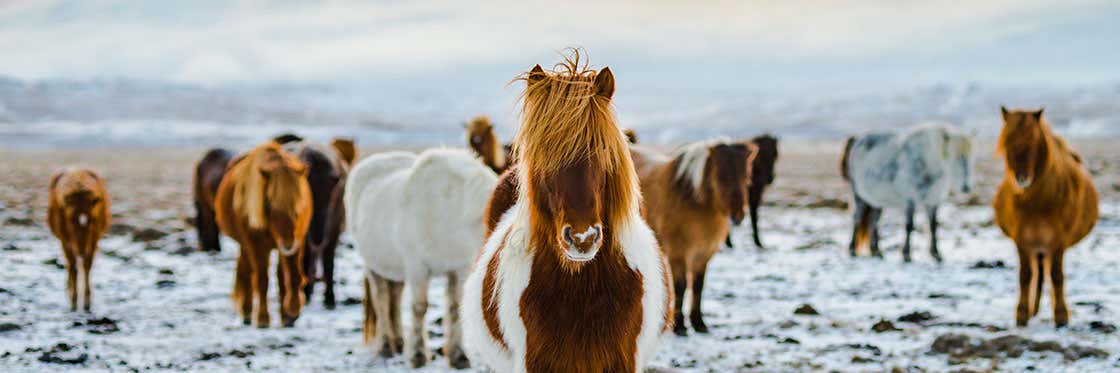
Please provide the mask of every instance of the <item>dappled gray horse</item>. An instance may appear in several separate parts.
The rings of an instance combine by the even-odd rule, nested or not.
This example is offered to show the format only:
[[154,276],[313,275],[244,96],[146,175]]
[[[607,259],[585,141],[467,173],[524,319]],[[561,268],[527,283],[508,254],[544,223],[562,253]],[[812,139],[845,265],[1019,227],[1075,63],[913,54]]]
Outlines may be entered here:
[[858,247],[869,241],[871,254],[880,257],[878,221],[884,208],[905,208],[906,237],[903,249],[904,260],[910,262],[910,237],[914,227],[914,213],[918,206],[924,207],[928,215],[931,240],[930,253],[938,262],[942,259],[937,247],[937,208],[953,190],[968,194],[972,187],[971,138],[950,126],[938,124],[923,124],[895,132],[878,132],[849,138],[841,162],[841,172],[853,189],[853,234],[849,249],[854,257]]

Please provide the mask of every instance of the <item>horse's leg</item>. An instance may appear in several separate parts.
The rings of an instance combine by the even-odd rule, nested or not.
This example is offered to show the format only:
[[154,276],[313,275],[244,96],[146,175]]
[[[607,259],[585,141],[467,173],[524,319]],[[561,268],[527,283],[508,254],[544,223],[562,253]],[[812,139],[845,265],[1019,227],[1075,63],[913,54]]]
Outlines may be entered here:
[[334,309],[336,305],[336,299],[334,289],[334,270],[335,254],[337,245],[328,245],[321,254],[320,259],[323,269],[322,277],[325,289],[324,298],[324,306],[328,309]]
[[763,190],[761,186],[756,189],[754,188],[750,189],[748,197],[748,205],[754,242],[759,249],[764,249],[764,245],[761,243],[758,225],[758,214],[759,206],[762,201],[762,196]]
[[401,308],[401,298],[404,286],[404,282],[387,281],[389,291],[389,311],[390,333],[393,350],[397,353],[401,353],[404,347],[404,342],[400,312]]
[[76,311],[78,304],[77,273],[78,264],[75,258],[74,252],[68,249],[66,244],[63,242],[62,247],[63,254],[66,260],[65,267],[67,271],[67,294],[70,304],[71,311]]
[[1033,294],[1031,298],[1032,302],[1031,315],[1032,318],[1040,312],[1040,304],[1043,293],[1043,289],[1046,277],[1049,272],[1049,264],[1050,258],[1043,254],[1037,254],[1035,257],[1033,273],[1035,274],[1036,278],[1032,284]]
[[870,250],[872,255],[879,258],[882,258],[882,254],[879,248],[880,235],[879,222],[882,215],[883,209],[871,207],[870,210],[870,230],[871,234],[870,241]]
[[250,325],[253,308],[252,279],[251,275],[252,269],[248,253],[242,250],[239,255],[237,261],[236,268],[234,296],[235,305],[239,310],[243,325]]
[[251,263],[256,302],[256,328],[268,328],[270,325],[270,317],[267,299],[269,277],[268,272],[270,265],[270,251],[256,248],[258,247],[248,247],[252,256]]
[[1052,302],[1054,310],[1054,318],[1056,327],[1063,327],[1068,324],[1070,316],[1070,312],[1067,305],[1064,292],[1064,274],[1063,263],[1064,249],[1059,249],[1051,252],[1050,265],[1050,278],[1052,290]]
[[453,271],[447,273],[447,280],[446,297],[445,301],[447,305],[444,319],[445,341],[443,351],[448,360],[449,365],[456,369],[465,369],[470,367],[470,363],[465,353],[462,348],[461,336],[460,307],[460,301],[462,298],[463,283],[466,274]]
[[83,300],[82,304],[84,312],[90,312],[92,300],[92,285],[90,281],[90,273],[95,254],[95,250],[89,250],[87,255],[82,257],[81,261],[82,267],[82,282]]
[[410,291],[411,301],[412,324],[409,336],[410,340],[406,341],[405,350],[404,355],[408,360],[412,368],[418,368],[424,366],[430,358],[426,346],[425,323],[424,319],[428,306],[428,292],[429,278],[426,274],[406,282]]
[[687,329],[684,324],[683,313],[683,301],[688,282],[687,281],[687,263],[685,259],[681,258],[670,259],[670,265],[672,273],[674,295],[674,326],[673,330],[676,335],[681,336],[687,336]]
[[691,325],[696,332],[701,333],[708,333],[708,328],[703,320],[703,315],[701,307],[703,289],[706,269],[710,256],[703,258],[698,258],[693,263],[691,289],[691,301],[692,303],[689,316]]
[[1030,254],[1030,249],[1020,246],[1018,248],[1020,264],[1019,269],[1019,292],[1018,303],[1016,311],[1016,322],[1019,327],[1026,326],[1032,314],[1031,310],[1032,298],[1032,282],[1035,276],[1035,262],[1037,258]]
[[851,240],[849,247],[850,255],[854,258],[857,254],[858,244],[859,244],[858,240],[860,229],[860,224],[865,217],[865,215],[870,213],[869,206],[865,204],[862,200],[854,196],[853,221],[852,227],[853,225]]
[[910,244],[912,231],[914,230],[914,224],[915,204],[912,202],[908,202],[905,208],[905,237],[902,251],[904,260],[906,262],[911,262],[911,248]]
[[943,261],[943,259],[938,249],[938,240],[937,238],[939,225],[938,220],[938,208],[936,205],[927,207],[928,220],[930,233],[930,254],[939,263]]
[[199,246],[200,251],[211,251],[216,252],[220,251],[220,247],[217,223],[215,220],[215,214],[212,208],[207,207],[205,203],[196,202],[196,226],[198,234]]
[[391,357],[397,352],[393,347],[392,334],[389,315],[391,311],[390,297],[391,291],[389,281],[367,269],[368,277],[368,281],[372,282],[374,290],[371,301],[374,314],[379,316],[375,318],[375,326],[372,335],[374,342],[374,347],[378,350],[378,354],[383,357]]
[[305,248],[301,265],[303,266],[305,275],[309,276],[302,290],[304,294],[306,301],[310,303],[314,291],[315,283],[317,279],[313,277],[317,274],[317,270],[315,267],[318,254],[313,248],[313,246],[308,244],[309,239],[305,239],[304,248]]

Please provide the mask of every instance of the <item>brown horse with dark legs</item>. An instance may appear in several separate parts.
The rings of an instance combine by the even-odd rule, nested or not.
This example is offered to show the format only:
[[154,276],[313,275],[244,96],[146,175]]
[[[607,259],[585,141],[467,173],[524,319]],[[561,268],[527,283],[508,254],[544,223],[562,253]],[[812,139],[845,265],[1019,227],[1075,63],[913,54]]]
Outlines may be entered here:
[[1065,299],[1063,258],[1065,251],[1089,234],[1099,217],[1098,210],[1099,197],[1089,174],[1081,164],[1079,156],[1059,137],[1051,131],[1050,127],[1042,117],[1043,111],[1008,110],[1001,108],[1004,125],[999,140],[997,153],[1004,157],[1006,166],[1005,176],[999,186],[993,203],[996,225],[1015,242],[1020,260],[1018,305],[1016,311],[1016,325],[1025,326],[1038,311],[1044,279],[1048,273],[1051,282],[1055,324],[1058,328],[1068,324],[1070,313]]
[[216,220],[221,231],[238,242],[240,249],[232,298],[245,324],[249,324],[255,309],[255,325],[260,328],[267,328],[270,323],[267,298],[271,250],[278,249],[280,256],[276,274],[279,291],[281,319],[283,326],[293,326],[305,302],[302,290],[305,281],[302,262],[305,249],[304,239],[312,216],[312,196],[306,178],[307,168],[296,158],[284,151],[278,143],[269,141],[234,160],[220,186],[215,201]]
[[644,215],[654,232],[671,266],[675,296],[674,311],[675,316],[674,331],[677,335],[687,335],[682,309],[685,291],[691,281],[691,298],[690,323],[698,333],[708,333],[708,328],[703,319],[701,302],[707,263],[720,248],[721,238],[727,237],[731,224],[739,224],[744,218],[744,210],[751,163],[754,153],[753,146],[740,143],[730,143],[718,140],[693,143],[676,152],[671,159],[638,147],[631,147],[638,170],[645,206]]
[[[757,149],[751,162],[750,183],[747,193],[747,199],[754,243],[759,248],[765,248],[760,239],[758,224],[759,219],[758,212],[763,202],[762,198],[765,191],[774,181],[775,173],[775,166],[779,155],[778,150],[778,139],[770,135],[762,135],[752,139],[746,143],[752,145]],[[732,245],[729,235],[727,241],[728,247]]]
[[306,178],[311,191],[313,211],[304,246],[306,248],[303,260],[307,283],[303,290],[306,298],[309,302],[316,282],[323,281],[325,286],[324,305],[327,309],[334,309],[336,304],[334,288],[334,266],[335,254],[345,219],[345,209],[343,201],[345,180],[356,153],[353,141],[348,139],[333,138],[330,148],[295,135],[285,134],[273,139],[277,142],[283,144],[286,151],[296,156],[308,169]]
[[500,174],[510,166],[512,162],[509,152],[509,148],[502,146],[494,132],[492,124],[486,116],[479,116],[464,125],[467,135],[468,145],[477,155],[481,157],[484,163],[496,173]]
[[594,71],[578,64],[578,56],[548,73],[538,65],[527,74],[522,124],[515,144],[518,164],[504,175],[492,196],[487,215],[489,237],[468,278],[463,294],[463,344],[472,360],[499,371],[556,372],[637,372],[653,355],[657,344],[671,319],[667,269],[653,235],[640,217],[640,186],[622,133],[616,126],[610,104],[615,82],[609,69]]
[[197,164],[193,180],[193,196],[196,214],[195,222],[198,238],[198,247],[200,251],[217,252],[221,250],[219,236],[219,230],[215,219],[214,200],[219,186],[234,155],[226,149],[216,148],[208,151]]
[[91,284],[89,278],[93,262],[98,249],[98,242],[107,230],[111,219],[109,212],[110,201],[103,179],[92,171],[75,168],[69,168],[56,173],[51,179],[49,185],[49,201],[47,221],[52,233],[59,239],[67,270],[67,292],[72,312],[79,308],[89,313],[91,306]]

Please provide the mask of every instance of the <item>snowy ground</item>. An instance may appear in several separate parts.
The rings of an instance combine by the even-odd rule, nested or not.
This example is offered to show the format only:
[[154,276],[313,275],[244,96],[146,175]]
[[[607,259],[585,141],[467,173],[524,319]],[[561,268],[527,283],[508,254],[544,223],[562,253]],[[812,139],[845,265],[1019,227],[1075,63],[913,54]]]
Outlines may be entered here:
[[[1067,294],[1073,314],[1070,327],[1055,331],[1047,295],[1041,314],[1026,328],[1014,328],[1013,312],[1017,289],[1014,248],[991,224],[991,208],[976,204],[942,209],[942,264],[933,263],[926,251],[928,236],[923,231],[915,236],[915,263],[903,264],[899,250],[902,230],[898,214],[889,212],[884,224],[885,259],[849,258],[846,249],[850,224],[847,210],[829,207],[807,208],[797,193],[778,192],[774,204],[764,207],[763,238],[770,248],[761,252],[749,244],[749,227],[734,231],[735,248],[722,251],[710,264],[704,306],[711,334],[667,338],[652,365],[659,370],[688,372],[773,371],[950,371],[958,369],[1024,371],[1104,371],[1120,369],[1120,258],[1120,205],[1112,198],[1102,205],[1102,220],[1092,235],[1067,254]],[[34,162],[0,165],[0,170],[22,181],[0,185],[0,367],[0,371],[198,370],[203,371],[403,371],[404,359],[380,360],[361,344],[360,274],[358,254],[346,244],[338,253],[340,307],[326,311],[316,295],[294,328],[261,330],[242,326],[229,301],[236,248],[230,241],[217,256],[193,252],[194,235],[182,218],[190,214],[182,169],[156,177],[132,176],[128,187],[111,184],[118,222],[131,225],[104,239],[91,278],[95,286],[92,315],[68,312],[58,246],[42,223],[40,197],[18,192],[40,183]],[[1067,353],[1029,350],[1017,357],[952,356],[930,352],[935,340],[951,333],[986,339],[1014,335],[1038,342],[1057,341],[1057,347],[1035,342],[1034,349],[1056,349]],[[436,281],[429,318],[432,348],[441,345],[442,282]],[[899,317],[924,310],[933,318],[919,322],[902,322]],[[789,180],[803,180],[802,171],[791,164],[782,169]],[[127,188],[162,185],[134,193],[142,202],[128,202]],[[795,315],[795,308],[809,303],[820,315]],[[446,361],[439,358],[423,371],[445,371]],[[872,326],[887,320],[897,329],[877,333]],[[822,201],[841,195],[834,187],[817,194]],[[164,169],[159,160],[133,166]],[[791,185],[780,173],[776,191]],[[90,157],[95,165],[113,161]],[[173,159],[180,168],[187,156]]]

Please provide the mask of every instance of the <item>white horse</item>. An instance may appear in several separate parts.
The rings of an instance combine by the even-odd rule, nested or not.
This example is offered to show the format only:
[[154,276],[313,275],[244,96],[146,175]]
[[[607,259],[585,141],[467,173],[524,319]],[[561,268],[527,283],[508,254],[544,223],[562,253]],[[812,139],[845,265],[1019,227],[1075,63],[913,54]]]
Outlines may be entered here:
[[967,195],[973,187],[972,174],[971,138],[950,126],[941,124],[923,124],[896,132],[879,132],[849,138],[841,162],[842,174],[852,187],[854,204],[853,234],[849,249],[853,257],[858,246],[870,240],[870,249],[873,255],[880,257],[878,221],[884,208],[905,208],[906,226],[906,237],[903,249],[904,260],[910,262],[910,237],[914,227],[914,213],[918,206],[924,207],[928,215],[931,239],[930,253],[939,263],[942,259],[937,247],[937,208],[953,190]]
[[[428,288],[430,276],[445,273],[448,279],[446,301],[448,306],[444,318],[446,344],[443,350],[453,368],[464,368],[470,365],[460,343],[459,306],[462,284],[484,237],[483,211],[498,176],[466,150],[430,149],[418,155],[402,152],[381,153],[365,158],[350,173],[345,190],[345,198],[347,226],[364,261],[366,280],[364,335],[367,341],[372,340],[383,356],[390,356],[403,348],[405,356],[413,367],[423,366],[431,357],[426,347],[425,316],[428,306]],[[399,307],[402,282],[408,285],[412,303],[412,325],[406,340],[402,341]]]

